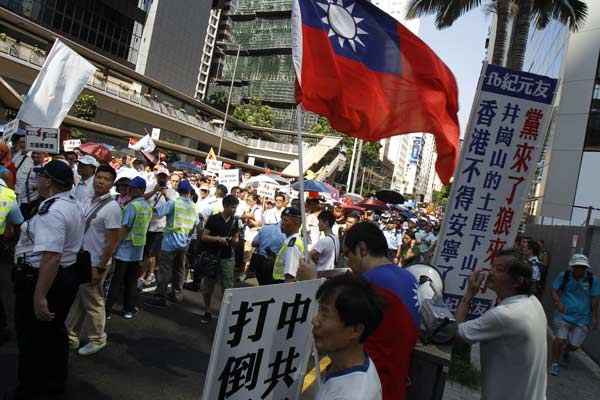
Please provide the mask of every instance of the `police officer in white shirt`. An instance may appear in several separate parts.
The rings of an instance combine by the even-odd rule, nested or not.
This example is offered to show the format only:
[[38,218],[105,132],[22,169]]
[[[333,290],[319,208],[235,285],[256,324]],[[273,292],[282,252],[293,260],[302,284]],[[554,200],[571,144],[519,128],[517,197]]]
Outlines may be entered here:
[[71,194],[73,182],[73,173],[69,166],[62,161],[54,160],[40,170],[39,187],[40,195],[46,199],[40,206],[38,214],[21,226],[21,235],[15,250],[17,265],[15,271],[15,321],[19,350],[19,357],[17,398],[30,398],[58,395],[64,392],[68,373],[68,343],[65,320],[81,281],[81,275],[76,267],[77,254],[82,244],[84,228],[81,209]]
[[78,160],[78,173],[80,176],[80,181],[73,189],[72,194],[81,206],[83,210],[85,210],[94,197],[94,190],[93,186],[94,176],[96,169],[99,165],[98,161],[93,156],[85,155]]

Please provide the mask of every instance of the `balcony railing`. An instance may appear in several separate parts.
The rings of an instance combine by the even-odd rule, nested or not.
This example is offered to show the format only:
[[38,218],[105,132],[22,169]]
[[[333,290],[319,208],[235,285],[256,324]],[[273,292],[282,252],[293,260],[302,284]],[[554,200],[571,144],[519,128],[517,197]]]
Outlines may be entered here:
[[[198,116],[161,101],[156,97],[144,95],[130,89],[131,84],[126,82],[118,83],[109,78],[104,79],[93,75],[87,86],[91,89],[134,104],[144,109],[169,117],[196,127],[212,135],[218,136],[220,132],[219,128],[212,125]],[[0,55],[24,62],[37,69],[43,65],[46,53],[42,50],[7,37],[0,41]],[[297,154],[297,145],[292,143],[281,143],[257,139],[249,139],[226,129],[224,137],[233,142],[250,148],[292,154]]]

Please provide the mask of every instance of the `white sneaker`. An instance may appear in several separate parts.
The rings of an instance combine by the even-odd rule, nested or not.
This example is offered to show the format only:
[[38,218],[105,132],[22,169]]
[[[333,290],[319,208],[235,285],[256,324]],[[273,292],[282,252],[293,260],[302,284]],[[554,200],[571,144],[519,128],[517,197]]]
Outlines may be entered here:
[[78,350],[78,354],[84,356],[95,354],[105,347],[107,344],[106,342],[102,343],[94,343],[90,342]]

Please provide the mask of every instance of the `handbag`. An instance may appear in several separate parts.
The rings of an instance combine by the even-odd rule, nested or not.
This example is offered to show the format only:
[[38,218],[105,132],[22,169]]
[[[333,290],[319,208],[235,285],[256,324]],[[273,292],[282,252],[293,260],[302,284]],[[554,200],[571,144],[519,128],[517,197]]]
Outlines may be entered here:
[[[77,253],[76,264],[78,277],[81,284],[86,283],[90,283],[92,279],[92,265],[91,254],[87,251],[82,249]],[[91,225],[91,222],[95,219],[97,215],[109,202],[113,200],[112,197],[108,197],[99,203],[99,204],[94,210],[86,219],[84,233],[84,237]]]
[[[221,267],[220,263],[221,259],[221,251],[216,252],[214,251],[203,251],[194,264],[194,272],[199,274],[199,275],[214,279],[218,277],[221,271]],[[228,231],[227,237],[230,235],[234,225],[239,223],[238,217],[233,216]]]

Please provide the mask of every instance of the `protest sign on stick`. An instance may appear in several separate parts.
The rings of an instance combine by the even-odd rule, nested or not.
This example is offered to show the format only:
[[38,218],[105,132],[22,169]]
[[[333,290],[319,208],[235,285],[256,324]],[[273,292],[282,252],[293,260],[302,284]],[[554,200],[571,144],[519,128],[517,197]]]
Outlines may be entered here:
[[49,128],[27,127],[26,130],[26,151],[31,151],[44,152],[52,154],[60,154],[60,149],[59,145],[60,141],[60,136],[59,129]]
[[[524,206],[542,149],[551,118],[553,101],[557,86],[557,80],[546,77],[486,64],[483,69],[466,133],[460,161],[456,171],[433,262],[443,276],[445,283],[445,298],[449,307],[454,311],[463,295],[470,275],[476,268],[488,270],[499,251],[512,247],[522,218]],[[470,314],[477,317],[491,307],[496,295],[489,291],[473,300]]]
[[203,400],[287,399],[298,400],[301,390],[306,366],[312,347],[311,320],[317,309],[316,292],[323,280],[308,281],[248,288],[227,289],[224,295],[202,396]]
[[279,185],[271,183],[265,182],[260,182],[257,188],[257,193],[259,196],[271,199],[274,199],[276,193],[279,188]]
[[81,146],[81,140],[77,139],[72,139],[70,140],[64,140],[63,143],[63,150],[66,152],[70,152]]
[[206,162],[206,172],[215,175],[221,172],[222,168],[222,161],[213,160],[211,159],[207,159]]
[[232,188],[239,185],[240,171],[239,169],[223,169],[219,171],[218,182],[223,185],[227,187],[228,191],[231,191],[231,187]]

